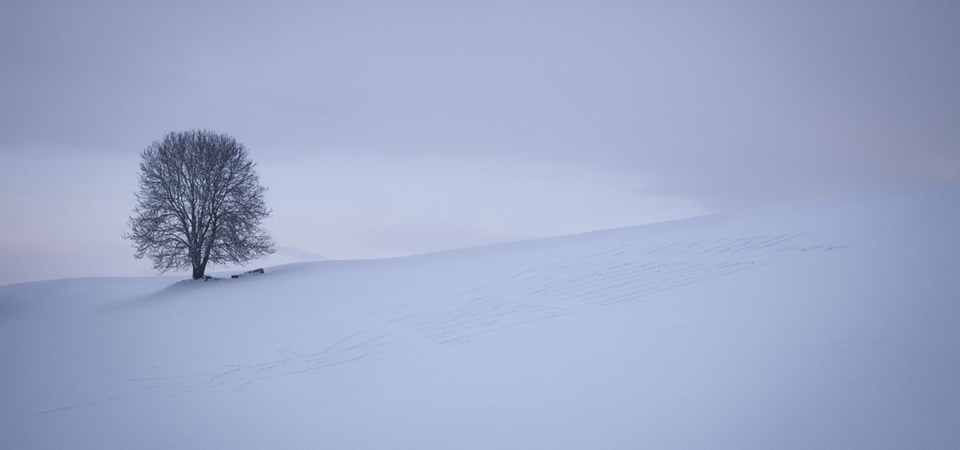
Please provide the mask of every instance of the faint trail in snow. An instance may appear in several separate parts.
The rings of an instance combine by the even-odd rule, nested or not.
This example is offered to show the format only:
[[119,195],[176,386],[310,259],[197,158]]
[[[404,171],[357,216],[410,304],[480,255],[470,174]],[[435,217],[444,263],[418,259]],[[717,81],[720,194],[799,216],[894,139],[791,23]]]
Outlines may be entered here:
[[[240,391],[255,383],[274,378],[307,373],[357,361],[373,356],[377,356],[402,350],[404,338],[387,335],[372,335],[365,332],[355,332],[323,347],[320,351],[300,354],[289,349],[276,350],[276,354],[283,354],[280,358],[256,364],[243,364],[227,366],[225,370],[212,375],[189,377],[202,380],[166,387],[175,392],[166,396],[171,397],[224,386],[235,386],[233,390]],[[143,389],[157,389],[155,385]]]
[[447,305],[440,308],[395,319],[390,322],[407,324],[420,331],[425,339],[445,343],[463,341],[470,337],[532,322],[552,318],[569,313],[566,309],[554,306],[547,306],[507,299],[496,295],[474,297]]
[[545,267],[526,274],[521,278],[505,280],[496,288],[504,292],[548,298],[561,304],[579,303],[605,305],[637,299],[655,293],[738,272],[766,264],[755,261],[704,263],[665,262],[651,263],[609,261],[584,261],[574,264],[565,264],[561,267]]
[[[465,300],[454,300],[440,307],[398,318],[390,322],[405,324],[419,330],[423,338],[441,343],[462,342],[471,337],[533,322],[571,314],[586,307],[608,305],[641,299],[653,294],[773,263],[772,255],[797,250],[830,250],[841,247],[798,247],[784,245],[807,233],[794,233],[731,239],[718,239],[658,244],[628,245],[604,252],[529,269],[506,278],[468,291]],[[684,259],[695,255],[691,262]]]
[[[423,300],[400,307],[371,313],[380,323],[356,323],[357,330],[319,342],[311,342],[311,333],[284,334],[281,348],[259,353],[261,360],[244,364],[236,363],[250,356],[245,351],[235,350],[212,355],[209,369],[204,373],[188,373],[197,370],[195,362],[183,362],[190,370],[168,367],[147,369],[151,374],[126,379],[139,395],[173,397],[210,389],[225,388],[241,391],[254,384],[275,378],[309,373],[370,358],[401,354],[406,350],[429,344],[463,343],[482,335],[623,302],[640,301],[654,294],[764,266],[802,252],[838,250],[845,246],[802,245],[796,241],[806,233],[619,246],[602,252],[528,268],[496,281],[464,291],[451,297]],[[115,399],[110,399],[48,409],[39,413],[45,414],[92,406]],[[156,372],[177,374],[172,376],[158,376]]]
[[113,398],[109,398],[105,400],[94,401],[82,404],[60,407],[47,410],[41,411],[36,414],[40,415],[61,412],[70,410],[80,408],[88,407],[116,400]]

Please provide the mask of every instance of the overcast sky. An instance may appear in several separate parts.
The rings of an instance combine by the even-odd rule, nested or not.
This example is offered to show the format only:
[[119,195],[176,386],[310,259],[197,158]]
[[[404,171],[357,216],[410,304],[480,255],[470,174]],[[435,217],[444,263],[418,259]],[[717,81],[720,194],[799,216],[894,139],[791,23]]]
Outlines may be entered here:
[[302,259],[384,257],[633,225],[705,214],[960,182],[960,1],[737,1],[697,2],[508,1],[176,2],[5,0],[0,6],[0,284],[46,278],[151,274],[150,261],[133,259],[131,243],[121,238],[133,206],[140,151],[169,132],[200,128],[228,134],[245,144],[256,163],[273,215],[266,223],[280,251],[257,267]]

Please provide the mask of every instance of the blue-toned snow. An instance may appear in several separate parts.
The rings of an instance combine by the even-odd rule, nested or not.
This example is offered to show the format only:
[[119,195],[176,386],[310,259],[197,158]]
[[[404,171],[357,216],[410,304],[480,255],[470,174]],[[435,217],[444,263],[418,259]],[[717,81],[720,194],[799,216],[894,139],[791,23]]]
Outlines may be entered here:
[[384,260],[319,262],[267,268],[263,275],[194,283],[166,277],[62,280],[0,286],[0,447],[7,449],[75,448],[92,449],[281,449],[285,448],[360,449],[621,449],[960,448],[960,187],[942,188],[728,216],[713,216],[588,234]]

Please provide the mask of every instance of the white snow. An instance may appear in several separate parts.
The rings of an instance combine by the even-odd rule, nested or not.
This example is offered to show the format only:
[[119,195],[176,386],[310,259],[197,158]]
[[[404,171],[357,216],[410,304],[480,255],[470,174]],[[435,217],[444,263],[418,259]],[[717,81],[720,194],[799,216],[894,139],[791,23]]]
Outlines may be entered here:
[[645,448],[666,449],[955,448],[960,446],[960,186],[820,204],[791,206],[749,214],[714,216],[550,239],[383,260],[316,262],[266,268],[266,274],[196,283],[164,277],[63,280],[0,286],[0,447],[12,449],[327,448],[475,449],[480,448]]

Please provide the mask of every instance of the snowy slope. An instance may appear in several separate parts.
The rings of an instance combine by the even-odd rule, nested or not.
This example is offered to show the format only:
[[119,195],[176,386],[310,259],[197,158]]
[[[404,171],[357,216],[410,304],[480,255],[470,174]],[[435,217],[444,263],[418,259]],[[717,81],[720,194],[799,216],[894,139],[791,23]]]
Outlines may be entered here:
[[267,274],[210,282],[187,282],[169,278],[60,280],[0,287],[0,448],[57,448],[465,448],[732,448],[955,448],[960,446],[960,186],[823,204],[792,206],[751,214],[706,217],[654,225],[387,260],[318,262],[267,268]]

